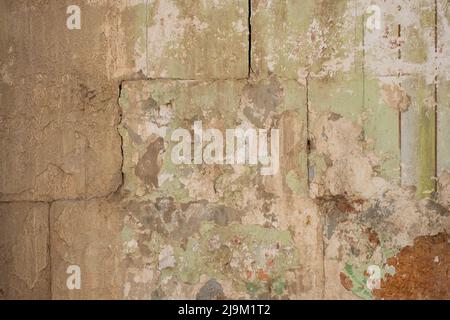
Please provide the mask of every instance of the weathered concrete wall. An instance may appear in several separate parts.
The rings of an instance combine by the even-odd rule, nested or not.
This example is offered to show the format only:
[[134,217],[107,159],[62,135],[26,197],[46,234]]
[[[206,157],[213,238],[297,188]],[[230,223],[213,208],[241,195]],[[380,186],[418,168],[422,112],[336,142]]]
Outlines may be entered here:
[[[392,1],[346,0],[269,1],[265,0],[193,1],[174,0],[80,0],[81,30],[69,30],[66,26],[68,0],[15,1],[0,0],[0,298],[88,299],[251,298],[284,299],[450,299],[450,279],[446,278],[450,265],[450,122],[449,63],[450,9],[447,0],[396,0]],[[179,127],[193,132],[194,121],[202,121],[203,129],[216,128],[224,137],[227,128],[279,129],[279,170],[273,175],[261,175],[261,165],[221,164],[175,164],[171,155],[175,145],[170,136]],[[80,289],[68,289],[69,266],[79,266],[81,273]],[[366,285],[376,267],[381,283],[378,289]],[[380,29],[367,26],[374,17],[372,5],[379,9]]]

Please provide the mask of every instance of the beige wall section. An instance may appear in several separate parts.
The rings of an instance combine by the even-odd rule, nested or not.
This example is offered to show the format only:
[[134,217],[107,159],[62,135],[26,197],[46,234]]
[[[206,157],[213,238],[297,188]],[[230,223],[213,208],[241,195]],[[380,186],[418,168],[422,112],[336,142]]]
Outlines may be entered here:
[[116,102],[119,94],[117,77],[134,73],[133,51],[127,52],[136,29],[132,26],[139,21],[130,9],[123,5],[81,5],[82,30],[67,30],[66,25],[66,4],[62,1],[1,1],[2,26],[0,55],[2,64],[0,105],[1,133],[1,163],[0,200],[36,200],[49,201],[57,199],[74,199],[104,196],[116,190],[121,183],[120,164],[120,139],[115,127],[119,120],[119,114]]
[[[123,222],[120,208],[114,199],[107,200],[75,201],[59,201],[52,203],[50,211],[51,276],[52,298],[57,299],[117,299],[123,297],[123,279],[124,271],[123,267],[121,233]],[[69,290],[66,284],[69,275],[66,270],[72,265],[80,266],[80,289]]]
[[50,278],[49,228],[48,224],[49,220],[49,206],[47,203],[25,202],[18,202],[14,203],[0,203],[0,299],[51,299]]

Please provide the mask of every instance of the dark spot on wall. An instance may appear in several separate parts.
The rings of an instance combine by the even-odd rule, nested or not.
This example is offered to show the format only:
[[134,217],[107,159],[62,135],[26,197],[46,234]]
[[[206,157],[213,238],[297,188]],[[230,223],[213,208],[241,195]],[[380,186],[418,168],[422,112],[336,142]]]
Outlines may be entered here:
[[427,201],[426,205],[425,205],[427,209],[434,211],[440,215],[443,216],[448,216],[450,215],[450,211],[446,208],[438,203],[435,202],[431,200],[430,200],[428,201]]
[[264,121],[267,119],[271,112],[275,112],[277,107],[281,102],[282,89],[279,82],[276,78],[272,78],[268,81],[260,82],[256,84],[247,85],[246,90],[248,97],[253,103],[254,107],[250,108],[250,107],[245,108],[243,112],[246,117],[254,124],[259,127],[264,127]]
[[380,240],[376,231],[369,227],[365,230],[368,236],[369,241],[372,245],[376,246],[380,245]]
[[158,174],[160,169],[160,165],[158,161],[159,156],[160,152],[164,149],[164,140],[160,137],[149,144],[146,151],[140,160],[139,160],[135,169],[135,173],[145,184],[153,187],[154,188],[158,188]]
[[196,296],[197,301],[198,300],[217,300],[224,299],[224,293],[221,284],[214,279],[209,279],[199,291]]

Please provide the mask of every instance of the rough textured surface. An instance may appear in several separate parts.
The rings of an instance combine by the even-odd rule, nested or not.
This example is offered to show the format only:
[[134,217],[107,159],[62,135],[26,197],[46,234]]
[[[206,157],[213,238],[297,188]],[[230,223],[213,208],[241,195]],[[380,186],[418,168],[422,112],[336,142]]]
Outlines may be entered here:
[[[137,81],[124,83],[120,100],[123,115],[120,130],[124,144],[124,185],[125,205],[128,212],[124,229],[128,266],[125,298],[194,298],[203,294],[205,285],[214,279],[223,289],[223,296],[230,298],[262,298],[291,297],[316,298],[322,295],[320,226],[315,205],[305,197],[307,190],[306,167],[306,92],[303,86],[294,81],[283,81],[274,78],[258,82],[236,81]],[[228,128],[269,128],[273,126],[281,130],[280,139],[280,171],[272,176],[262,177],[257,167],[238,165],[184,165],[178,168],[171,162],[171,150],[174,144],[169,138],[175,128],[192,129],[193,119],[202,120],[204,128],[217,128],[223,132]],[[143,125],[142,118],[149,121]]]
[[[367,204],[367,209],[354,209],[358,206],[342,205],[342,200],[328,201],[323,205],[325,218],[324,234],[325,250],[326,297],[334,299],[354,296],[365,299],[382,298],[395,298],[406,297],[409,293],[412,298],[431,299],[441,291],[435,277],[447,277],[430,270],[429,275],[417,275],[408,279],[408,288],[417,288],[416,296],[411,291],[402,293],[401,288],[393,289],[396,285],[392,284],[390,289],[383,286],[376,294],[371,289],[367,287],[368,267],[373,265],[379,268],[382,281],[392,281],[387,279],[392,276],[398,279],[407,267],[392,264],[392,258],[403,253],[410,246],[424,237],[446,232],[450,227],[450,211],[429,200],[416,201],[412,192],[408,193],[398,190],[391,190],[378,199]],[[433,252],[442,256],[440,265],[444,270],[448,269],[448,253],[444,244],[435,248]],[[419,254],[408,256],[408,263],[420,265],[423,257]],[[409,270],[408,273],[415,274],[415,270]],[[391,290],[396,291],[390,293],[385,291]]]
[[50,281],[49,230],[48,222],[49,212],[49,205],[44,203],[16,202],[18,203],[0,203],[0,299],[47,299],[51,298]]
[[26,1],[1,1],[2,26],[0,55],[2,63],[0,104],[1,160],[0,200],[43,200],[88,198],[107,195],[120,185],[120,138],[115,127],[119,119],[117,110],[118,84],[113,77],[126,74],[122,68],[132,69],[133,63],[125,60],[128,41],[133,39],[133,28],[119,24],[122,32],[130,37],[112,46],[118,35],[117,28],[110,21],[120,15],[134,21],[133,15],[125,7],[122,12],[118,5],[82,6],[84,28],[72,32],[65,27],[67,6],[63,2],[43,1],[30,3]]
[[[284,194],[293,193],[303,195],[307,193],[306,164],[306,92],[303,86],[294,81],[282,81],[275,78],[258,82],[236,81],[136,81],[124,83],[120,99],[122,111],[122,121],[119,129],[123,140],[124,162],[123,166],[124,178],[123,192],[141,200],[154,200],[159,197],[169,196],[180,202],[199,201],[219,202],[240,209],[248,209],[258,206],[258,202],[249,200],[264,197],[264,192]],[[203,129],[213,128],[221,130],[225,144],[225,130],[231,128],[253,128],[270,130],[272,127],[280,129],[280,145],[281,163],[278,175],[263,177],[258,166],[240,165],[175,165],[171,160],[172,148],[178,143],[170,141],[174,129],[183,128],[192,131],[194,121],[202,121]],[[260,207],[255,210],[255,214],[260,211]],[[277,190],[273,184],[282,188]]]
[[[120,208],[114,200],[108,201],[102,200],[80,201],[61,201],[55,202],[51,205],[50,214],[51,241],[52,298],[59,299],[117,299],[122,297],[123,273],[120,234],[123,221]],[[80,266],[81,276],[80,290],[69,290],[65,283],[69,275],[66,271],[70,265]]]
[[[175,299],[261,298],[272,299],[449,299],[449,259],[450,201],[449,10],[449,0],[315,0],[295,1],[241,0],[219,1],[147,0],[80,0],[81,30],[66,29],[68,0],[4,1],[0,2],[0,298],[121,299]],[[226,129],[279,129],[279,170],[273,175],[261,175],[262,164],[176,164],[171,156],[177,145],[170,137],[180,127],[194,135],[196,121],[201,121],[204,130],[214,128],[225,139]],[[67,288],[68,266],[80,266],[81,289]],[[379,8],[380,28],[369,27]],[[369,285],[379,275],[380,288]],[[212,151],[205,144],[199,151]]]
[[408,246],[402,249],[396,256],[391,258],[388,264],[396,269],[395,275],[387,275],[381,284],[381,288],[374,291],[374,295],[383,299],[431,299],[435,300],[440,299],[450,300],[450,280],[448,276],[449,270],[450,245],[448,241],[448,234],[444,233],[440,233],[434,236],[424,236],[416,238],[413,246]]
[[201,1],[195,2],[183,0],[158,0],[148,2],[146,11],[147,15],[146,35],[147,43],[145,49],[147,53],[146,67],[147,69],[146,76],[153,78],[207,79],[218,78],[222,79],[243,78],[247,76],[248,28],[248,0],[216,1]]

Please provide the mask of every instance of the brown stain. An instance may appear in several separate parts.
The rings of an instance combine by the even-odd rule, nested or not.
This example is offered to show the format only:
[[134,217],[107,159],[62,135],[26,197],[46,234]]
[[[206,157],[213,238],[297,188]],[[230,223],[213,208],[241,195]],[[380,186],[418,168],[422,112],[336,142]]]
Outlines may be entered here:
[[395,258],[389,259],[388,263],[394,267],[396,271],[394,275],[388,275],[381,281],[381,289],[377,289],[373,291],[374,297],[384,299],[450,299],[450,248],[449,237],[447,233],[440,233],[434,236],[423,236],[415,238],[413,246],[407,246],[402,249]]
[[364,202],[363,200],[359,199],[353,201],[348,199],[348,198],[341,196],[337,196],[336,199],[337,197],[336,205],[339,210],[346,213],[354,213],[359,211],[362,206]]
[[368,236],[369,242],[375,246],[378,246],[380,244],[380,240],[376,231],[369,227],[365,230]]
[[160,151],[164,149],[164,140],[160,137],[149,144],[146,151],[140,160],[139,160],[135,169],[135,173],[147,186],[151,185],[154,189],[158,187],[158,175],[160,168],[160,164],[158,160]]
[[385,102],[392,108],[401,112],[407,111],[411,103],[411,98],[407,95],[405,90],[400,86],[396,84],[385,84],[381,86],[381,92]]
[[340,272],[340,280],[341,284],[347,291],[351,291],[353,287],[353,283],[351,279],[346,275],[342,272]]

